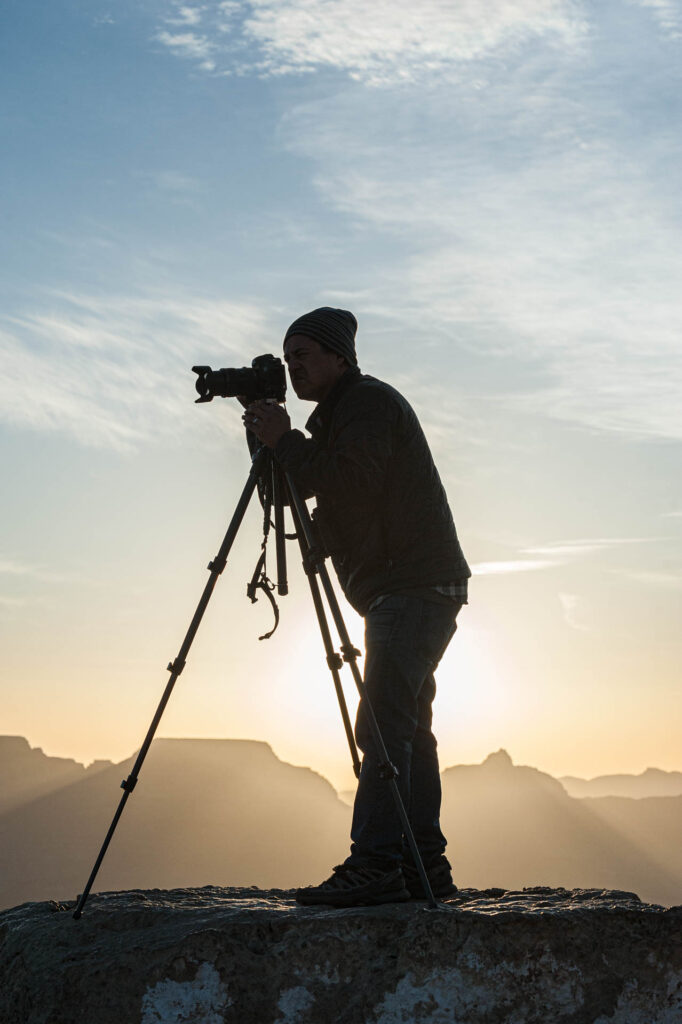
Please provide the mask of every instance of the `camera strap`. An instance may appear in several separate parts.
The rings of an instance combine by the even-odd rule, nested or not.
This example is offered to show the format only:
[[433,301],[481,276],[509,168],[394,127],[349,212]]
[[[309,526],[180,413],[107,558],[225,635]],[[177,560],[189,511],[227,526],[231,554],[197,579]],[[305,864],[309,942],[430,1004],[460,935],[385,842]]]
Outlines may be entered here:
[[273,628],[268,632],[258,637],[259,640],[269,639],[275,631],[279,623],[279,609],[273,594],[276,585],[271,581],[267,575],[266,566],[266,554],[264,549],[260,556],[251,580],[247,587],[247,595],[254,604],[258,599],[256,591],[261,589],[271,604],[274,613],[275,621]]
[[253,604],[258,601],[257,590],[262,590],[272,606],[275,619],[273,628],[268,632],[258,637],[259,640],[269,639],[278,627],[279,621],[279,609],[273,594],[275,585],[267,575],[266,559],[267,545],[271,524],[272,497],[270,488],[264,488],[265,493],[260,495],[263,506],[264,515],[263,530],[263,540],[261,546],[261,553],[250,582],[247,586],[247,595]]

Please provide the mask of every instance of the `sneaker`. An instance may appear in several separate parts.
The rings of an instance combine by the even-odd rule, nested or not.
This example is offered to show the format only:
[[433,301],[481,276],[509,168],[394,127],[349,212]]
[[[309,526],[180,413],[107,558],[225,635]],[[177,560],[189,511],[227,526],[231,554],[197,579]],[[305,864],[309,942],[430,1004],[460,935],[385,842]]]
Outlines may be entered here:
[[377,869],[343,864],[334,868],[333,875],[319,885],[300,888],[296,891],[295,898],[298,903],[305,905],[328,905],[336,907],[344,907],[381,904],[391,902],[402,902],[410,899],[410,893],[406,887],[401,869],[397,868],[388,872]]
[[[456,894],[458,890],[452,879],[451,867],[447,859],[444,855],[426,867],[427,876],[434,896],[442,898]],[[402,868],[405,884],[412,899],[425,899],[426,895],[417,869],[413,862],[404,862]]]

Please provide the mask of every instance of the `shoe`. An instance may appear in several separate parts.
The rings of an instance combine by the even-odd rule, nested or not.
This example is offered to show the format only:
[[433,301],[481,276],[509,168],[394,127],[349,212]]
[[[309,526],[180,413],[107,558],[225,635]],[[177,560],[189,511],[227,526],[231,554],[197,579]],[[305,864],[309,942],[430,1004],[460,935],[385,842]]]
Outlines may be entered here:
[[295,898],[298,903],[305,905],[328,905],[336,907],[344,907],[381,904],[391,902],[402,902],[410,899],[410,893],[406,887],[401,869],[397,868],[388,872],[378,869],[354,866],[350,864],[343,864],[334,868],[333,875],[319,885],[300,888],[295,892]]
[[[443,855],[429,865],[425,865],[427,875],[434,897],[442,898],[456,894],[458,890],[452,879],[451,868],[447,858]],[[417,869],[413,862],[408,863],[403,862],[402,869],[406,886],[412,899],[426,899],[426,895]]]

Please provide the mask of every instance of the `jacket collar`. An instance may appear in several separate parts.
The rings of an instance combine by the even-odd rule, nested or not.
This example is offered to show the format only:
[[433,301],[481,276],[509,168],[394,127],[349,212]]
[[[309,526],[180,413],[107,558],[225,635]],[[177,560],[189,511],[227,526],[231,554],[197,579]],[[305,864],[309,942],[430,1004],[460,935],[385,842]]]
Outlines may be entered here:
[[353,386],[361,376],[361,370],[356,367],[349,367],[339,379],[324,400],[317,405],[305,425],[310,434],[314,437],[326,434],[329,428],[334,409],[341,397],[349,387]]

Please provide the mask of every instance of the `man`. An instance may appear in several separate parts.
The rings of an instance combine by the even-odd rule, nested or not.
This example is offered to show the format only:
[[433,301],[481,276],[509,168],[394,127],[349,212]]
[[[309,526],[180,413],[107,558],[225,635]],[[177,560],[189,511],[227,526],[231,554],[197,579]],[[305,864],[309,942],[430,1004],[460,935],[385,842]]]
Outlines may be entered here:
[[[273,453],[303,493],[316,495],[315,524],[326,553],[330,555],[346,598],[365,619],[365,686],[392,763],[398,768],[398,784],[434,894],[439,897],[455,892],[439,821],[441,793],[436,741],[431,730],[435,669],[456,629],[457,614],[467,599],[467,580],[471,573],[461,550],[447,499],[417,417],[405,399],[391,386],[359,372],[355,348],[356,318],[348,311],[323,307],[298,318],[285,332],[284,353],[293,389],[301,399],[318,403],[306,425],[311,438],[292,428],[284,408],[264,401],[249,405],[243,422]],[[361,702],[356,723],[356,740],[364,756],[353,810],[351,854],[323,883],[296,891],[299,903],[341,906],[398,901],[425,895],[404,837],[391,789],[379,772],[380,762]]]

